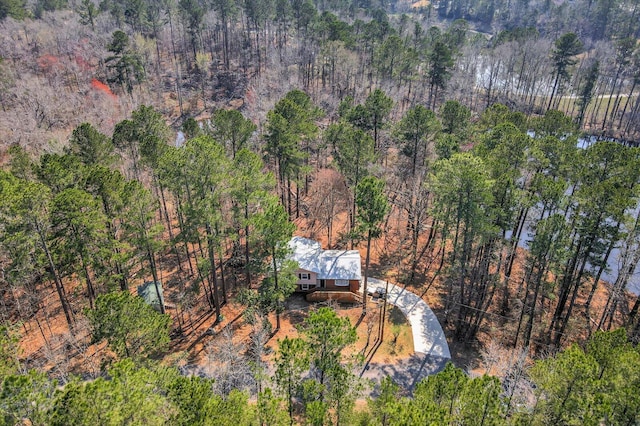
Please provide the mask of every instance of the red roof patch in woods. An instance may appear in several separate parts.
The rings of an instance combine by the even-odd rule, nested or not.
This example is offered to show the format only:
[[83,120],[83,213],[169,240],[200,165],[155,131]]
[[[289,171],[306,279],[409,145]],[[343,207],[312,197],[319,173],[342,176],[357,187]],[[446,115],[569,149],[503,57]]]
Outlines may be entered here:
[[91,82],[91,86],[96,89],[108,95],[114,99],[118,98],[117,97],[110,89],[107,85],[100,81],[94,78]]

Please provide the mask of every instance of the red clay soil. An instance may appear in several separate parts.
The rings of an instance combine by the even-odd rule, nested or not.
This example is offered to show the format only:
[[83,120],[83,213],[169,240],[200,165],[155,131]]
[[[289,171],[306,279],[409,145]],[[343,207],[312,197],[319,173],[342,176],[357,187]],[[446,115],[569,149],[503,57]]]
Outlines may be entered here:
[[[103,344],[97,347],[88,344],[88,333],[80,312],[76,314],[80,320],[74,337],[70,335],[56,296],[49,286],[42,285],[41,291],[46,294],[42,304],[43,308],[23,324],[21,345],[23,358],[33,364],[53,371],[61,368],[70,372],[83,373],[98,371],[102,358],[109,355]],[[231,327],[236,341],[247,341],[250,330],[242,318],[243,307],[232,302],[222,307],[223,321],[219,324],[214,324],[215,318],[203,299],[184,316],[185,325],[181,334],[174,330],[168,362],[180,361],[201,364],[209,344],[214,344],[224,327]],[[418,272],[416,283],[411,290],[420,295],[432,308],[439,318],[448,337],[453,360],[459,367],[477,367],[478,350],[493,340],[507,346],[511,344],[516,326],[514,315],[503,317],[492,305],[475,342],[461,343],[453,341],[451,328],[444,324],[443,308],[444,286],[440,279],[432,280],[432,270]],[[405,219],[394,207],[387,221],[384,235],[372,243],[370,275],[402,285],[399,271],[402,266],[402,249],[407,245],[401,234],[405,231]],[[295,326],[303,320],[310,306],[296,297],[292,298],[291,309],[281,316],[282,328],[267,343],[274,349],[278,339],[297,334]],[[382,345],[371,361],[389,363],[410,355],[413,347],[408,331],[407,336],[401,335],[396,346]],[[367,318],[359,322],[361,310],[359,306],[342,306],[338,313],[348,316],[353,324],[358,323],[359,340],[355,352],[366,352],[372,344],[366,345],[369,329],[367,324],[375,320]],[[587,288],[581,294],[568,331],[574,340],[584,339],[588,335],[582,306],[587,295]],[[318,240],[327,249],[326,230],[311,224],[309,218],[301,217],[296,219],[297,229],[296,234]],[[343,236],[347,230],[348,217],[346,206],[335,216],[332,239],[333,248],[349,248]],[[607,292],[604,285],[600,285],[592,304],[593,317],[599,317],[606,299]],[[513,299],[522,269],[522,251],[514,268],[511,292]],[[85,302],[80,286],[76,286],[78,291],[67,289],[78,312]],[[170,282],[178,273],[174,266],[161,272],[163,282]],[[313,181],[322,183],[324,178],[333,178],[334,171],[322,169]],[[167,300],[171,300],[177,289],[167,289]],[[365,256],[365,242],[361,242],[356,248]],[[175,328],[177,311],[169,308]],[[173,254],[165,253],[165,259],[159,265],[174,263],[166,261]],[[369,315],[376,315],[378,305],[372,305]],[[388,323],[386,338],[390,338],[392,324]],[[275,318],[270,317],[271,324],[275,324]],[[431,285],[425,289],[425,284],[431,281]],[[229,298],[233,301],[233,290]],[[395,329],[401,328],[396,322]]]

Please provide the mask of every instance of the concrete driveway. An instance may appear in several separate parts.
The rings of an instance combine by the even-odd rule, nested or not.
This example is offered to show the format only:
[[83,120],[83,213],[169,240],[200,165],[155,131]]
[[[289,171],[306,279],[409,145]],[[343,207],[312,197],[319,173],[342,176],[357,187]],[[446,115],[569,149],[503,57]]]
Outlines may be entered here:
[[[450,352],[447,341],[442,328],[437,318],[425,301],[415,294],[407,290],[393,284],[389,283],[387,299],[389,303],[399,308],[407,318],[411,325],[414,345],[414,352],[418,354],[424,354],[441,358],[451,358]],[[368,287],[373,288],[380,287],[385,288],[387,282],[374,278],[368,278]]]
[[[411,325],[415,353],[410,357],[393,364],[385,364],[371,363],[367,365],[361,375],[362,377],[377,380],[385,376],[391,376],[401,387],[410,392],[418,382],[428,375],[434,374],[442,370],[451,357],[447,341],[442,328],[436,316],[426,302],[414,293],[393,284],[389,283],[387,301],[400,309],[407,318]],[[387,286],[386,281],[368,277],[368,289],[383,288]],[[374,388],[373,395],[378,391]]]

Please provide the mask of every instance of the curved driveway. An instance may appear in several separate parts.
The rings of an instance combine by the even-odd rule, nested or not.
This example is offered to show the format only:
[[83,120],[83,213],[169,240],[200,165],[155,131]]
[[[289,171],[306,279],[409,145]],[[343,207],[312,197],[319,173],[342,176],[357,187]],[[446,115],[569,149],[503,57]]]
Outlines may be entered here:
[[[426,302],[415,294],[407,290],[393,284],[389,283],[387,300],[391,304],[398,307],[407,318],[411,325],[414,345],[414,352],[442,358],[451,358],[449,347],[442,328],[437,318]],[[374,278],[368,278],[368,287],[371,288],[381,287],[385,288],[387,282]]]
[[[369,378],[378,378],[380,374],[389,375],[400,385],[410,391],[421,379],[442,370],[451,357],[449,347],[442,328],[437,318],[425,301],[415,294],[399,286],[389,283],[387,301],[400,309],[407,318],[411,325],[415,354],[410,357],[395,364],[382,364],[372,363],[366,367],[362,375]],[[381,280],[368,277],[368,288],[385,287],[387,283]]]

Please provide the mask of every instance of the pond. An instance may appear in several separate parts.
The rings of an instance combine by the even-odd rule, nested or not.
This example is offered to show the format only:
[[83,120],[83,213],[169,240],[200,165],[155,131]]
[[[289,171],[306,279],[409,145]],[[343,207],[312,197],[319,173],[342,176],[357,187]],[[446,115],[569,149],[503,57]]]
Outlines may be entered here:
[[[621,267],[620,262],[620,249],[618,245],[612,250],[607,263],[607,268],[602,274],[601,279],[609,283],[614,283],[619,275],[619,271]],[[640,295],[640,269],[637,264],[635,270],[627,286],[627,290],[634,295]],[[519,246],[528,249],[528,241],[532,241],[533,235],[530,231],[531,222],[530,220],[525,224],[525,228],[520,237]],[[584,138],[579,138],[577,146],[584,150],[599,140],[595,136]],[[640,210],[640,201],[635,209],[626,213],[630,215],[637,215]],[[539,210],[542,206],[534,206],[532,210],[529,214],[530,217],[536,217],[535,210]],[[616,142],[625,143],[624,141],[619,141],[615,140]],[[509,233],[506,238],[510,238]]]

